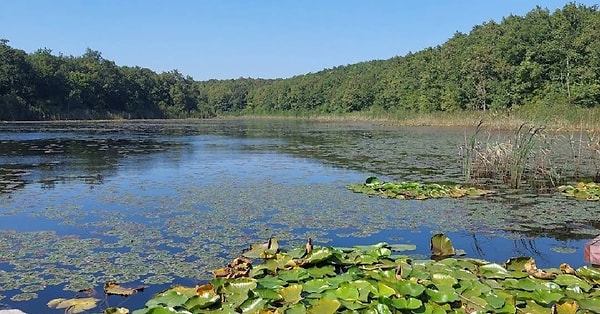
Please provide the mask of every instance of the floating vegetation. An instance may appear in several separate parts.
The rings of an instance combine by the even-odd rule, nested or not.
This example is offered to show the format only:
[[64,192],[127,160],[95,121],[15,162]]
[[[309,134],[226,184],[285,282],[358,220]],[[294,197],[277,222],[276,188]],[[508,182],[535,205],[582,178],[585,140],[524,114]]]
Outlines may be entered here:
[[14,301],[27,301],[38,298],[38,294],[33,292],[25,292],[23,293],[17,294],[11,297],[11,300]]
[[586,200],[591,201],[596,201],[600,200],[600,184],[592,182],[588,183],[580,182],[574,186],[569,185],[565,185],[558,187],[558,190],[562,192],[564,195],[578,199]]
[[459,185],[426,184],[415,182],[405,182],[395,183],[382,181],[376,177],[368,177],[364,184],[360,184],[348,185],[347,188],[358,193],[363,193],[371,195],[377,195],[388,198],[425,200],[423,199],[451,197],[449,198],[457,198],[468,196],[477,197],[489,194],[494,192],[487,190],[479,189],[472,187],[463,187]]
[[[308,252],[304,249],[298,249],[287,252],[276,250],[268,244],[258,244],[251,247],[252,256],[260,255],[255,264],[246,257],[238,258],[227,267],[230,275],[237,268],[244,270],[235,276],[219,276],[223,269],[215,271],[215,278],[205,284],[192,287],[177,286],[160,293],[146,302],[145,308],[133,311],[132,314],[167,313],[337,313],[392,313],[396,312],[435,313],[461,312],[474,313],[559,313],[600,312],[600,270],[586,266],[575,269],[564,263],[558,268],[548,269],[538,269],[534,259],[529,257],[512,258],[501,264],[470,258],[447,258],[440,260],[418,260],[405,256],[391,255],[395,246],[379,243],[371,246],[359,246],[351,248],[314,247]],[[432,253],[455,253],[449,239],[442,235],[435,235],[432,239]]]
[[59,298],[51,300],[47,303],[48,307],[53,308],[60,309],[64,309],[64,313],[69,314],[73,314],[85,312],[85,311],[96,307],[99,299],[89,297],[87,298],[77,298],[69,299]]

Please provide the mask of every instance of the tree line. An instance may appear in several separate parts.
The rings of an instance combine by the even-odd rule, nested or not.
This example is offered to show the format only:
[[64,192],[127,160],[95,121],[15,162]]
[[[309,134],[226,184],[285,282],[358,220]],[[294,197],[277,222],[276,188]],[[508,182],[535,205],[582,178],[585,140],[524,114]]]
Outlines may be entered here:
[[597,6],[588,6],[571,3],[553,12],[538,6],[524,16],[510,15],[499,22],[491,21],[476,26],[467,34],[458,32],[444,44],[384,60],[375,60],[337,67],[283,79],[241,79],[196,81],[176,70],[160,73],[142,67],[120,66],[102,57],[100,52],[89,49],[79,57],[52,54],[48,48],[29,53],[11,47],[7,39],[0,39],[0,120],[25,120],[143,118],[209,118],[220,114],[341,113],[360,111],[382,112],[413,111],[510,110],[526,106],[543,108],[559,105],[592,108],[600,103],[600,35],[600,13]]

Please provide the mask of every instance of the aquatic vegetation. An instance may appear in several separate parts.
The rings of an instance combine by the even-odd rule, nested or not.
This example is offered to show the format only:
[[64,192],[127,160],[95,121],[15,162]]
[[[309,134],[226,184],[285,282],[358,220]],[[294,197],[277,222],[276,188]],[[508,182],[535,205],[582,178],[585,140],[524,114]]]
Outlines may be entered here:
[[[369,246],[359,246],[351,248],[317,247],[303,257],[304,249],[295,249],[288,252],[278,251],[274,254],[261,243],[253,248],[264,248],[264,258],[258,259],[246,276],[225,278],[218,276],[204,284],[193,287],[176,286],[160,293],[146,302],[145,308],[132,311],[133,314],[168,313],[285,313],[341,313],[350,311],[358,313],[392,313],[396,311],[415,313],[478,312],[513,313],[517,312],[538,313],[557,313],[600,312],[600,270],[586,266],[575,270],[565,263],[558,268],[538,269],[533,258],[527,257],[512,258],[501,264],[470,258],[446,258],[438,261],[413,259],[407,256],[393,254],[393,246],[382,242]],[[432,245],[443,239],[444,253],[454,252],[449,240],[440,234],[432,236]]]
[[64,309],[65,314],[73,314],[85,312],[85,311],[96,307],[99,300],[100,299],[89,297],[85,298],[77,298],[69,299],[59,298],[51,300],[47,303],[48,307],[53,308],[60,309]]
[[479,120],[474,132],[467,141],[467,136],[465,132],[465,145],[460,147],[460,151],[459,154],[462,158],[462,166],[465,182],[470,182],[473,170],[473,162],[476,151],[477,143],[477,137],[482,129],[483,120]]
[[569,185],[565,185],[558,187],[558,190],[562,192],[564,195],[578,199],[586,200],[591,201],[596,201],[600,200],[600,184],[592,182],[588,183],[580,182],[574,186]]
[[586,131],[580,130],[578,138],[571,133],[567,135],[559,132],[546,132],[544,127],[522,124],[511,135],[498,132],[494,136],[489,132],[486,139],[478,138],[482,127],[480,122],[469,141],[459,148],[459,156],[466,182],[485,184],[501,182],[513,189],[521,189],[526,182],[529,188],[540,189],[555,188],[560,184],[582,180],[586,178],[595,179],[600,178],[600,138],[595,130]]
[[375,177],[368,177],[364,184],[360,184],[348,185],[347,188],[358,193],[363,193],[371,195],[377,195],[388,198],[425,200],[424,199],[449,197],[452,198],[458,198],[466,196],[471,196],[476,197],[494,193],[489,190],[485,190],[472,187],[463,187],[460,185],[446,185],[433,183],[431,184],[426,184],[415,182],[401,182],[397,183],[391,182],[384,182]]

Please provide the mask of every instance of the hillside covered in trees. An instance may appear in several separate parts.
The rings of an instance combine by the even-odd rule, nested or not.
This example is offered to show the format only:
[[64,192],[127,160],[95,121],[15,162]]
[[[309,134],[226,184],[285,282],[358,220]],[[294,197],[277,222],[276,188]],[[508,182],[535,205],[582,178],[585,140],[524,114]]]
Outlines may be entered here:
[[30,53],[11,47],[7,39],[0,40],[0,120],[27,120],[141,118],[206,118],[225,113],[276,114],[285,112],[323,114],[361,111],[390,112],[410,110],[421,112],[475,110],[505,110],[531,106],[542,108],[560,105],[590,108],[600,105],[600,14],[597,8],[571,3],[552,13],[539,6],[524,16],[508,16],[499,22],[491,21],[475,26],[469,34],[458,33],[441,45],[402,56],[337,67],[284,79],[244,79],[196,81],[176,70],[160,73],[141,67],[120,66],[103,58],[100,52],[89,49],[80,57],[57,55],[47,48]]

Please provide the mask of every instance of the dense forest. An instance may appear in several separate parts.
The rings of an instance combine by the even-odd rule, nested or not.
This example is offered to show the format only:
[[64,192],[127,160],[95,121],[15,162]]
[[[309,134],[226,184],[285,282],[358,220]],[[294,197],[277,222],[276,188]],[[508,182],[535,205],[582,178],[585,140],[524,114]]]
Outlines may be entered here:
[[359,111],[380,112],[412,111],[511,110],[529,106],[543,108],[560,105],[592,108],[600,103],[600,15],[597,8],[571,3],[554,12],[538,6],[523,17],[513,15],[503,18],[501,22],[491,21],[473,27],[469,34],[458,33],[441,45],[402,56],[347,65],[283,79],[243,79],[196,81],[176,70],[160,73],[141,67],[120,66],[103,58],[100,52],[89,49],[80,57],[56,55],[46,48],[30,53],[11,47],[8,39],[0,39],[0,120],[110,119],[214,117],[221,114],[342,113]]

